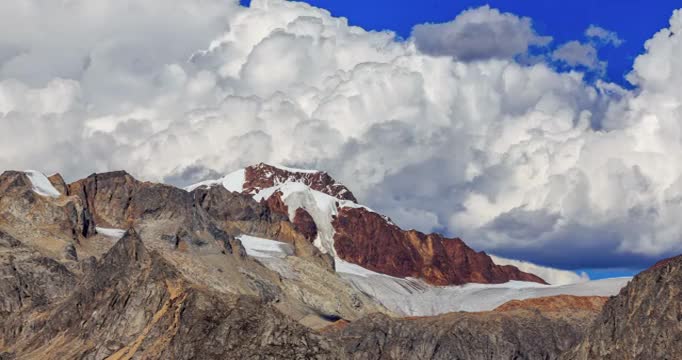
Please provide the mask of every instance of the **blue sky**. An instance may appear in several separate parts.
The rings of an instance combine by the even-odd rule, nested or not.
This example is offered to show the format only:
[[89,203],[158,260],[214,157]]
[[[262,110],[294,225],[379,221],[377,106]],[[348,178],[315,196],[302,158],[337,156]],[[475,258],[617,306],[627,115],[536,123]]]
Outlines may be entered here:
[[[643,45],[654,33],[667,25],[672,11],[680,6],[680,1],[668,0],[645,1],[641,0],[605,0],[597,2],[591,0],[557,1],[535,0],[509,0],[487,1],[465,0],[456,1],[436,0],[306,0],[309,4],[329,10],[335,16],[342,16],[348,18],[351,24],[370,30],[392,30],[405,39],[409,36],[414,25],[430,22],[437,23],[450,21],[460,12],[469,8],[487,5],[505,12],[510,12],[520,16],[530,17],[533,21],[534,27],[539,34],[553,37],[552,48],[572,40],[584,40],[584,33],[588,26],[593,24],[615,32],[625,41],[617,48],[606,46],[599,49],[599,57],[609,63],[604,78],[624,86],[630,87],[624,77],[631,69],[634,58],[643,52]],[[251,1],[242,0],[243,5]]]

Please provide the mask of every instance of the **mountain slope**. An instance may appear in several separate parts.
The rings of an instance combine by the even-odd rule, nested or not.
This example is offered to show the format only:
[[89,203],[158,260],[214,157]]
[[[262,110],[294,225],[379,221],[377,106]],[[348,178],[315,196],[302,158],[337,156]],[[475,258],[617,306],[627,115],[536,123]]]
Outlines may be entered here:
[[641,359],[665,359],[670,360],[682,358],[682,255],[660,262],[650,269],[639,274],[618,295],[609,300],[581,343],[561,358],[567,360],[608,359],[618,360]]
[[299,358],[334,357],[334,346],[322,337],[314,334],[254,297],[230,296],[192,285],[183,278],[177,270],[157,253],[147,250],[136,232],[128,232],[96,265],[65,300],[44,310],[39,314],[26,314],[5,325],[4,329],[20,329],[3,333],[3,343],[8,344],[6,352],[21,359],[59,359],[70,358],[93,359],[167,358],[180,359],[218,359],[248,357],[271,358]]
[[[491,310],[508,300],[568,293],[591,295],[613,290],[601,283],[572,284],[573,288],[514,281],[501,284],[474,283],[463,285],[435,286],[422,279],[389,276],[338,258],[338,236],[350,237],[351,254],[379,252],[385,245],[388,258],[406,256],[420,275],[436,274],[447,282],[477,280],[485,283],[520,271],[495,265],[486,254],[474,252],[459,240],[401,230],[387,218],[353,201],[346,188],[318,172],[287,169],[269,172],[264,164],[259,171],[244,171],[185,190],[162,184],[138,181],[124,171],[94,175],[67,185],[59,175],[47,176],[34,172],[6,172],[0,176],[0,335],[0,359],[128,359],[317,358],[321,359],[380,358],[451,358],[456,355],[471,359],[507,358],[514,359],[553,358],[577,342],[595,314],[600,301],[583,298],[538,299],[507,304],[507,308],[480,313],[456,313],[420,318],[397,318],[401,314],[427,315],[456,310]],[[350,226],[334,224],[356,210],[371,221]],[[272,177],[272,182],[252,181],[250,190],[243,190],[249,173]],[[260,189],[258,184],[275,185]]]
[[[546,283],[539,276],[523,272],[512,266],[498,266],[484,252],[476,252],[459,239],[447,239],[437,234],[423,234],[416,231],[406,231],[399,228],[387,218],[359,204],[352,193],[345,187],[323,172],[285,168],[261,163],[233,173],[220,180],[202,182],[185,188],[190,190],[217,185],[222,185],[230,190],[252,195],[269,206],[272,212],[281,214],[293,222],[301,224],[303,220],[296,222],[296,217],[309,217],[315,225],[316,238],[312,241],[320,251],[380,273],[403,278],[409,277],[420,278],[433,285],[458,285],[472,282],[497,284],[513,280]],[[298,228],[312,229],[309,219],[307,225]],[[309,230],[308,237],[313,238],[313,231]]]
[[560,307],[539,305],[535,302],[519,302],[492,312],[472,313],[452,313],[433,317],[394,319],[380,315],[373,315],[351,324],[328,330],[332,335],[338,336],[344,346],[345,355],[351,359],[456,359],[477,360],[481,359],[510,360],[544,360],[557,359],[561,353],[579,341],[588,325],[598,313],[603,303],[604,298],[570,299],[560,298],[544,298],[544,304],[560,304]]

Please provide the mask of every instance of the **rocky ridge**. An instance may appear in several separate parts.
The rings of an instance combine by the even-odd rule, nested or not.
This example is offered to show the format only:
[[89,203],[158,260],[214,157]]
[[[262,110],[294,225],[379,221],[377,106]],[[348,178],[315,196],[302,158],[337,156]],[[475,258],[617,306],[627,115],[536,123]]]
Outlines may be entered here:
[[573,349],[565,354],[562,358],[567,360],[590,359],[611,359],[615,360],[656,359],[674,360],[682,358],[682,255],[662,261],[636,276],[617,296],[610,299],[581,342]]
[[[587,347],[584,333],[598,313],[604,298],[556,297],[507,303],[494,311],[478,313],[453,313],[430,317],[399,318],[334,273],[334,259],[314,244],[325,230],[316,223],[320,215],[304,207],[292,206],[284,191],[272,200],[256,201],[252,194],[229,191],[225,186],[200,186],[188,191],[165,185],[138,181],[125,172],[96,174],[68,185],[57,175],[37,181],[22,172],[6,172],[0,176],[0,340],[0,359],[154,359],[299,358],[336,359],[555,359]],[[383,229],[391,225],[388,247],[412,246],[407,258],[419,265],[419,274],[435,274],[432,281],[493,281],[496,276],[512,276],[513,271],[487,262],[485,253],[477,253],[456,240],[400,230],[387,219],[361,206],[337,207],[334,222],[353,218],[352,226],[340,226],[337,235],[349,236],[354,226]],[[249,255],[239,238],[245,235],[280,241],[291,247],[293,256]],[[654,270],[668,275],[655,286],[675,286],[676,261],[668,261]],[[360,235],[357,245],[370,252],[379,250],[367,241],[376,229]],[[667,322],[676,306],[669,305],[656,319]],[[670,305],[677,293],[660,289],[645,296],[668,294]],[[367,224],[343,212],[377,219]],[[126,230],[120,241],[112,229]],[[461,261],[453,273],[449,266]],[[425,252],[440,245],[443,250]]]
[[1,342],[5,347],[5,357],[48,359],[78,358],[83,359],[176,359],[277,358],[338,358],[337,351],[329,341],[287,318],[272,306],[255,297],[223,294],[194,285],[181,276],[180,272],[159,254],[146,248],[137,234],[131,230],[99,260],[72,292],[61,301],[42,308],[39,314],[27,312],[15,314],[4,323]]

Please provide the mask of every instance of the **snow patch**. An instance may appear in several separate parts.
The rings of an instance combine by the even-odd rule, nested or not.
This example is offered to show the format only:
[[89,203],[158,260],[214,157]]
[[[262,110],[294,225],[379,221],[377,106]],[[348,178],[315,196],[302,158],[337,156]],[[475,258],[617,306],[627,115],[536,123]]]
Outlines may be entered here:
[[28,170],[24,172],[27,176],[31,182],[33,187],[32,190],[36,193],[42,196],[53,197],[55,198],[61,196],[61,193],[52,185],[47,176],[40,172],[33,170]]
[[96,232],[99,234],[109,237],[118,239],[122,238],[125,234],[127,230],[112,228],[108,228],[96,227]]
[[288,256],[292,256],[294,253],[293,247],[289,244],[283,242],[246,235],[241,235],[237,237],[240,240],[246,251],[247,255],[258,258],[284,258]]
[[374,272],[356,265],[337,260],[336,267],[340,276],[350,282],[352,286],[371,297],[392,311],[405,316],[431,316],[450,312],[463,311],[489,311],[509,301],[541,297],[561,295],[590,296],[614,296],[628,283],[631,278],[617,278],[562,285],[545,285],[532,282],[511,281],[503,284],[482,284],[472,283],[459,286],[433,286],[419,279],[408,278],[402,279]]
[[570,271],[562,270],[541,266],[528,262],[504,258],[493,255],[490,255],[494,263],[500,265],[511,265],[517,267],[519,270],[539,276],[548,283],[554,285],[563,285],[586,282],[590,280],[589,276],[585,273],[579,274]]
[[245,169],[241,169],[233,172],[220,179],[214,180],[209,180],[197,183],[184,188],[184,190],[190,192],[200,187],[205,186],[209,187],[216,185],[221,185],[229,191],[234,192],[242,192],[245,181]]
[[338,213],[338,209],[347,207],[352,208],[366,208],[369,212],[373,210],[349,200],[342,200],[318,191],[312,189],[308,186],[299,182],[287,182],[270,188],[263,189],[258,193],[254,195],[254,199],[258,201],[268,198],[278,191],[282,192],[282,199],[287,206],[290,219],[294,219],[296,210],[301,207],[310,214],[318,229],[318,234],[313,243],[321,252],[332,254],[336,259],[336,254],[334,246],[334,237],[335,231],[332,224],[334,218]]
[[314,170],[310,170],[293,168],[280,165],[270,165],[281,170],[287,171],[293,173],[302,173],[311,174],[318,173],[321,171]]

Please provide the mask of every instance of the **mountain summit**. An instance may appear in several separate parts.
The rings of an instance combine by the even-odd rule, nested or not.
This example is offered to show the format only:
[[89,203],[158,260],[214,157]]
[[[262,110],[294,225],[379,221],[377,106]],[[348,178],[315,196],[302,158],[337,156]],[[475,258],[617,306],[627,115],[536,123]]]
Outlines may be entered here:
[[281,214],[295,224],[308,224],[309,233],[315,227],[317,234],[309,234],[315,245],[321,252],[330,254],[339,259],[379,273],[401,278],[418,278],[434,285],[459,285],[467,283],[497,284],[512,281],[526,281],[547,284],[539,276],[523,272],[513,266],[497,266],[487,254],[473,250],[460,239],[450,239],[437,234],[426,234],[413,230],[406,231],[394,224],[386,217],[358,203],[351,191],[324,172],[288,168],[260,163],[235,172],[222,179],[204,182],[187,187],[186,190],[221,185],[229,190],[251,195],[268,206],[272,212]]

